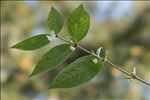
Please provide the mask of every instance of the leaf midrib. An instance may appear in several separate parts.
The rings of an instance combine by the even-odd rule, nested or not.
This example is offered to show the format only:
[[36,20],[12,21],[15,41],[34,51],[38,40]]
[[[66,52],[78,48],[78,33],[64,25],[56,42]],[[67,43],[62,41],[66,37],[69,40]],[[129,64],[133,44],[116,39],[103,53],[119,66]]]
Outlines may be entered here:
[[87,67],[85,67],[85,69],[74,74],[71,75],[73,76],[69,75],[71,76],[61,81],[57,82],[57,84],[56,85],[72,77],[78,74],[83,72],[89,68]]
[[[67,50],[66,50],[56,58],[59,58],[67,52],[69,51]],[[56,65],[56,66],[60,65],[60,62]],[[55,60],[53,60],[52,62],[53,64]],[[64,63],[65,58],[63,61]],[[67,57],[68,57],[68,56],[67,55]]]

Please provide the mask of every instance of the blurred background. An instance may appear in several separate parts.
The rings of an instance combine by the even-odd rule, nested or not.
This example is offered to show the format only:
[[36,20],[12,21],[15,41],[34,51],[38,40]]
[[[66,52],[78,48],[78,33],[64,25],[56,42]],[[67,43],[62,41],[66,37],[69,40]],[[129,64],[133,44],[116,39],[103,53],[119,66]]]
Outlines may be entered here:
[[64,26],[59,35],[67,39],[68,31],[66,26],[67,24],[67,18],[70,12],[81,3],[84,3],[85,8],[91,17],[91,23],[89,31],[87,36],[79,43],[84,47],[89,50],[95,50],[99,47],[103,47],[102,56],[106,55],[105,54],[105,49],[110,51],[108,59],[113,62],[113,63],[130,72],[134,66],[136,66],[137,74],[143,79],[150,83],[150,1],[90,1],[49,1],[12,1],[1,1],[1,59],[1,99],[4,100],[150,100],[150,87],[147,86],[135,80],[131,82],[130,80],[123,79],[128,77],[109,65],[105,64],[101,71],[90,81],[78,87],[67,89],[56,89],[48,90],[47,88],[50,83],[60,70],[80,56],[88,55],[80,50],[76,50],[72,56],[61,66],[50,72],[45,73],[40,75],[29,78],[27,77],[30,75],[39,59],[44,54],[51,48],[60,42],[53,43],[37,50],[31,51],[23,51],[15,49],[11,49],[10,47],[15,44],[26,38],[39,34],[45,33],[49,33],[47,25],[47,17],[51,7],[54,6],[62,15],[65,21]]

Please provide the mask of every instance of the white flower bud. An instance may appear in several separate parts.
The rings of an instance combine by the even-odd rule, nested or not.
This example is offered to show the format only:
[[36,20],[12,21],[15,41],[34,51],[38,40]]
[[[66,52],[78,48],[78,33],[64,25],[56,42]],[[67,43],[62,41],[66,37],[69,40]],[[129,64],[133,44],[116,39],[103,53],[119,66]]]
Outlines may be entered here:
[[53,30],[52,32],[51,30],[51,35],[49,35],[51,36],[47,35],[48,40],[51,41],[51,42],[56,40],[57,38],[56,39],[56,35]]
[[71,43],[75,43],[71,40],[70,41]]
[[96,58],[92,60],[94,61],[93,62],[96,64],[98,61]]
[[75,47],[71,46],[70,47],[71,51],[74,51],[75,49]]
[[131,73],[131,75],[135,76],[136,74],[136,67],[134,67]]
[[99,56],[100,56],[100,54],[102,47],[99,47],[96,52],[96,55]]

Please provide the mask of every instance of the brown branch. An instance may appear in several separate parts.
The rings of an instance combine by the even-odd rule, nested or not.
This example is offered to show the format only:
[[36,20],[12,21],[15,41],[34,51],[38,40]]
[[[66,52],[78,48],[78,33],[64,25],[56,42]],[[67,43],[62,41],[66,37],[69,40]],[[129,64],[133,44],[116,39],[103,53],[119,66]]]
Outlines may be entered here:
[[109,64],[113,67],[117,69],[123,73],[129,76],[133,79],[135,79],[149,86],[150,86],[150,83],[147,82],[135,75],[132,75],[132,74],[128,72],[116,65],[111,62],[105,58],[99,56],[93,53],[82,47],[78,44],[71,43],[71,42],[66,40],[62,38],[57,36],[57,38],[66,42],[73,46],[75,46],[88,53],[103,61],[107,62]]

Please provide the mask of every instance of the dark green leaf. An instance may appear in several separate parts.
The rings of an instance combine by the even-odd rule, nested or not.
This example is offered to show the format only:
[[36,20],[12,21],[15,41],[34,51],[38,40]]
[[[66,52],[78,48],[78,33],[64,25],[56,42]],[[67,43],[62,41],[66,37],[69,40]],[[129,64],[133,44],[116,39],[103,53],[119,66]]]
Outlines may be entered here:
[[70,45],[68,44],[60,44],[62,45],[58,45],[53,48],[46,53],[40,60],[36,66],[33,72],[30,76],[31,76],[42,73],[42,72],[49,71],[53,69],[61,64],[69,57],[72,52],[70,48]]
[[57,10],[53,7],[52,6],[50,13],[49,11],[48,20],[48,26],[50,30],[55,32],[56,34],[59,33],[63,25],[63,20],[61,16]]
[[50,85],[50,88],[68,88],[77,86],[86,82],[93,78],[99,71],[102,66],[102,62],[93,57],[94,56],[89,55],[87,56],[85,56],[78,59],[72,63],[67,66],[63,71],[58,74],[54,80]]
[[86,11],[85,10],[83,6],[83,4],[81,4],[81,5],[74,10],[73,10],[69,16],[68,21],[68,29],[71,36],[74,41],[77,42],[84,38],[86,35],[88,31],[90,24],[90,17]]
[[34,36],[24,40],[11,47],[11,48],[15,48],[23,50],[32,50],[37,49],[46,45],[51,42],[47,39],[46,35],[47,36],[49,34],[42,34],[40,35]]

